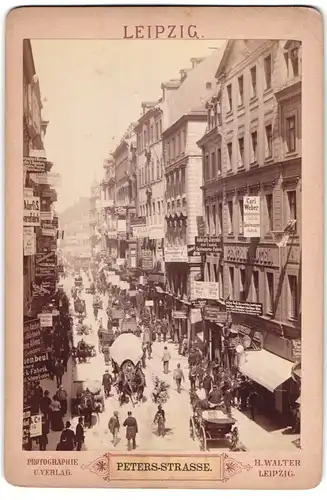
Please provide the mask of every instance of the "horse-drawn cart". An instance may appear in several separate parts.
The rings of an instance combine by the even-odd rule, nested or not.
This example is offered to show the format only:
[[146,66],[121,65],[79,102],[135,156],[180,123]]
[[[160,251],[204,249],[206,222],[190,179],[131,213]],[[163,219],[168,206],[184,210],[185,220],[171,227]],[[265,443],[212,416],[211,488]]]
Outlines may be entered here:
[[96,356],[96,353],[95,346],[91,345],[87,343],[82,339],[77,344],[75,348],[75,345],[72,349],[72,358],[75,363],[83,363],[88,362],[91,358]]
[[110,350],[113,369],[117,377],[115,384],[119,395],[120,404],[122,404],[130,399],[134,407],[135,401],[142,401],[145,384],[145,377],[141,368],[141,362],[143,354],[142,343],[138,337],[130,333],[123,333],[117,337],[111,346]]
[[73,381],[72,388],[72,393],[71,408],[72,416],[83,416],[85,420],[85,423],[91,425],[92,421],[92,414],[96,413],[99,419],[99,413],[102,413],[105,409],[103,386],[100,381],[80,380],[77,379]]
[[190,419],[190,434],[192,439],[198,438],[201,446],[201,451],[208,451],[208,442],[227,442],[228,438],[227,436],[231,431],[233,426],[236,422],[233,418],[229,417],[222,409],[206,410],[196,407],[194,411],[193,415]]

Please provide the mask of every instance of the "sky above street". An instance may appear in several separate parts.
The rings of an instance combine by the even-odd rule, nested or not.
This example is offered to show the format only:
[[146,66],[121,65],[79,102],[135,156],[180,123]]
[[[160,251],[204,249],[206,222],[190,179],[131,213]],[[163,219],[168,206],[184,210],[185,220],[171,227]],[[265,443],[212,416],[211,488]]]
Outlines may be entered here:
[[131,122],[137,121],[141,114],[141,101],[154,101],[161,96],[161,83],[172,78],[179,78],[179,69],[190,67],[190,58],[210,55],[213,48],[217,48],[224,42],[215,40],[170,41],[84,40],[32,40],[32,44],[36,73],[39,78],[42,99],[44,104],[43,118],[49,121],[45,142],[48,159],[54,163],[53,170],[62,176],[61,186],[57,188],[58,194],[57,209],[59,213],[76,202],[80,196],[88,196],[93,179],[101,180],[103,169],[103,161],[117,145]]

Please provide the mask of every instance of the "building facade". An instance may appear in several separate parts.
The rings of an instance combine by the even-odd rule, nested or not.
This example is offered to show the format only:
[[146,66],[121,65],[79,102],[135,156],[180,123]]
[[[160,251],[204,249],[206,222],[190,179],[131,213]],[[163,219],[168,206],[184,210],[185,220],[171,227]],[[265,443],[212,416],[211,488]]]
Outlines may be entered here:
[[[274,373],[291,371],[292,363],[298,359],[301,340],[301,87],[301,46],[298,42],[270,40],[238,40],[229,42],[217,71],[218,92],[207,105],[208,113],[207,129],[199,144],[203,152],[203,187],[205,235],[218,241],[216,252],[206,253],[204,263],[204,280],[218,283],[217,300],[211,303],[212,308],[217,309],[216,321],[212,309],[207,317],[207,342],[210,357],[220,357],[223,351],[222,318],[221,312],[229,310],[229,317],[238,342],[244,338],[251,339],[251,349],[260,351]],[[266,403],[282,412],[290,392],[284,388],[277,391],[269,387]],[[249,238],[249,211],[255,202],[257,215],[255,235]],[[258,370],[259,357],[248,358],[247,371]],[[260,305],[255,314],[245,310],[243,303],[252,303],[254,308]],[[265,375],[256,374],[257,381]]]
[[101,220],[101,198],[100,185],[95,179],[91,186],[89,204],[90,202],[89,215],[89,223],[90,227],[89,232],[91,251],[91,256],[96,256],[102,249],[102,237],[99,228]]
[[117,252],[117,263],[120,265],[127,265],[130,267],[135,262],[136,250],[136,241],[132,238],[131,221],[135,218],[136,212],[137,185],[136,172],[136,138],[134,130],[136,124],[132,123],[129,127],[116,149],[112,154],[115,172],[115,209],[118,245]]
[[144,274],[148,277],[149,281],[158,284],[164,284],[163,244],[164,232],[164,210],[165,190],[162,139],[163,113],[160,100],[156,103],[142,103],[142,114],[135,128],[137,139],[137,205],[136,218],[133,230],[134,235],[138,236],[138,264]]
[[[24,282],[23,287],[24,301],[24,315],[32,315],[35,308],[35,302],[39,297],[38,289],[40,288],[42,280],[35,265],[35,254],[49,248],[56,248],[57,233],[52,224],[53,218],[51,214],[52,204],[57,198],[56,192],[49,184],[48,172],[50,172],[52,164],[46,160],[46,154],[43,143],[48,124],[42,117],[42,104],[39,80],[36,74],[32,49],[30,40],[26,39],[23,44],[23,146],[24,168],[24,197],[39,200],[39,222],[26,222],[24,216],[24,245],[23,272]],[[48,289],[54,292],[55,288],[55,278]]]
[[100,230],[102,237],[102,250],[106,252],[106,257],[113,262],[116,261],[118,254],[117,227],[117,221],[115,203],[115,166],[113,158],[111,156],[105,160],[103,165],[104,171],[104,175],[101,184],[101,216],[102,224]]
[[164,253],[167,295],[166,301],[171,323],[175,325],[175,336],[180,340],[184,335],[190,339],[195,338],[198,330],[203,341],[201,315],[199,309],[192,306],[191,290],[193,281],[201,278],[202,266],[201,255],[195,252],[195,238],[198,234],[202,213],[202,199],[201,195],[202,175],[202,153],[197,143],[205,132],[207,117],[205,106],[206,99],[214,93],[215,83],[215,73],[222,56],[222,50],[215,50],[213,54],[206,59],[191,60],[192,66],[189,70],[182,70],[179,89],[165,99],[168,119],[163,134],[163,144],[166,188],[165,227],[165,242]]

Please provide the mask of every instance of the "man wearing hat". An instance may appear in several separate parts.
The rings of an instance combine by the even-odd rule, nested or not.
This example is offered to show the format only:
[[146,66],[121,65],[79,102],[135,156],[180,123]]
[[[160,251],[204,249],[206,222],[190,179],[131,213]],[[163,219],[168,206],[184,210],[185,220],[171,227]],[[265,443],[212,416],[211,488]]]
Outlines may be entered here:
[[113,437],[113,438],[112,442],[115,447],[118,443],[119,439],[118,440],[118,435],[120,427],[119,416],[118,411],[114,411],[113,415],[110,419],[108,425],[108,427]]
[[112,382],[112,377],[110,374],[108,369],[106,369],[104,375],[103,374],[102,384],[104,388],[104,392],[106,397],[109,397],[110,395],[111,388]]
[[131,451],[131,440],[132,442],[132,448],[136,450],[136,435],[138,432],[138,427],[136,419],[132,416],[132,412],[128,410],[128,415],[123,425],[126,427],[126,435],[128,451]]

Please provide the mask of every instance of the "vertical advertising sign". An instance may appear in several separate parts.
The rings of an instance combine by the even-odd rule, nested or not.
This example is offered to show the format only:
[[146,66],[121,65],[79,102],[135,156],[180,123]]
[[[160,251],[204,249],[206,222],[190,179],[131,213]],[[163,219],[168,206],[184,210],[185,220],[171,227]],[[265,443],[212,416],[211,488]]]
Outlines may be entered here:
[[260,237],[260,196],[244,196],[243,199],[244,221],[244,237],[255,238]]

